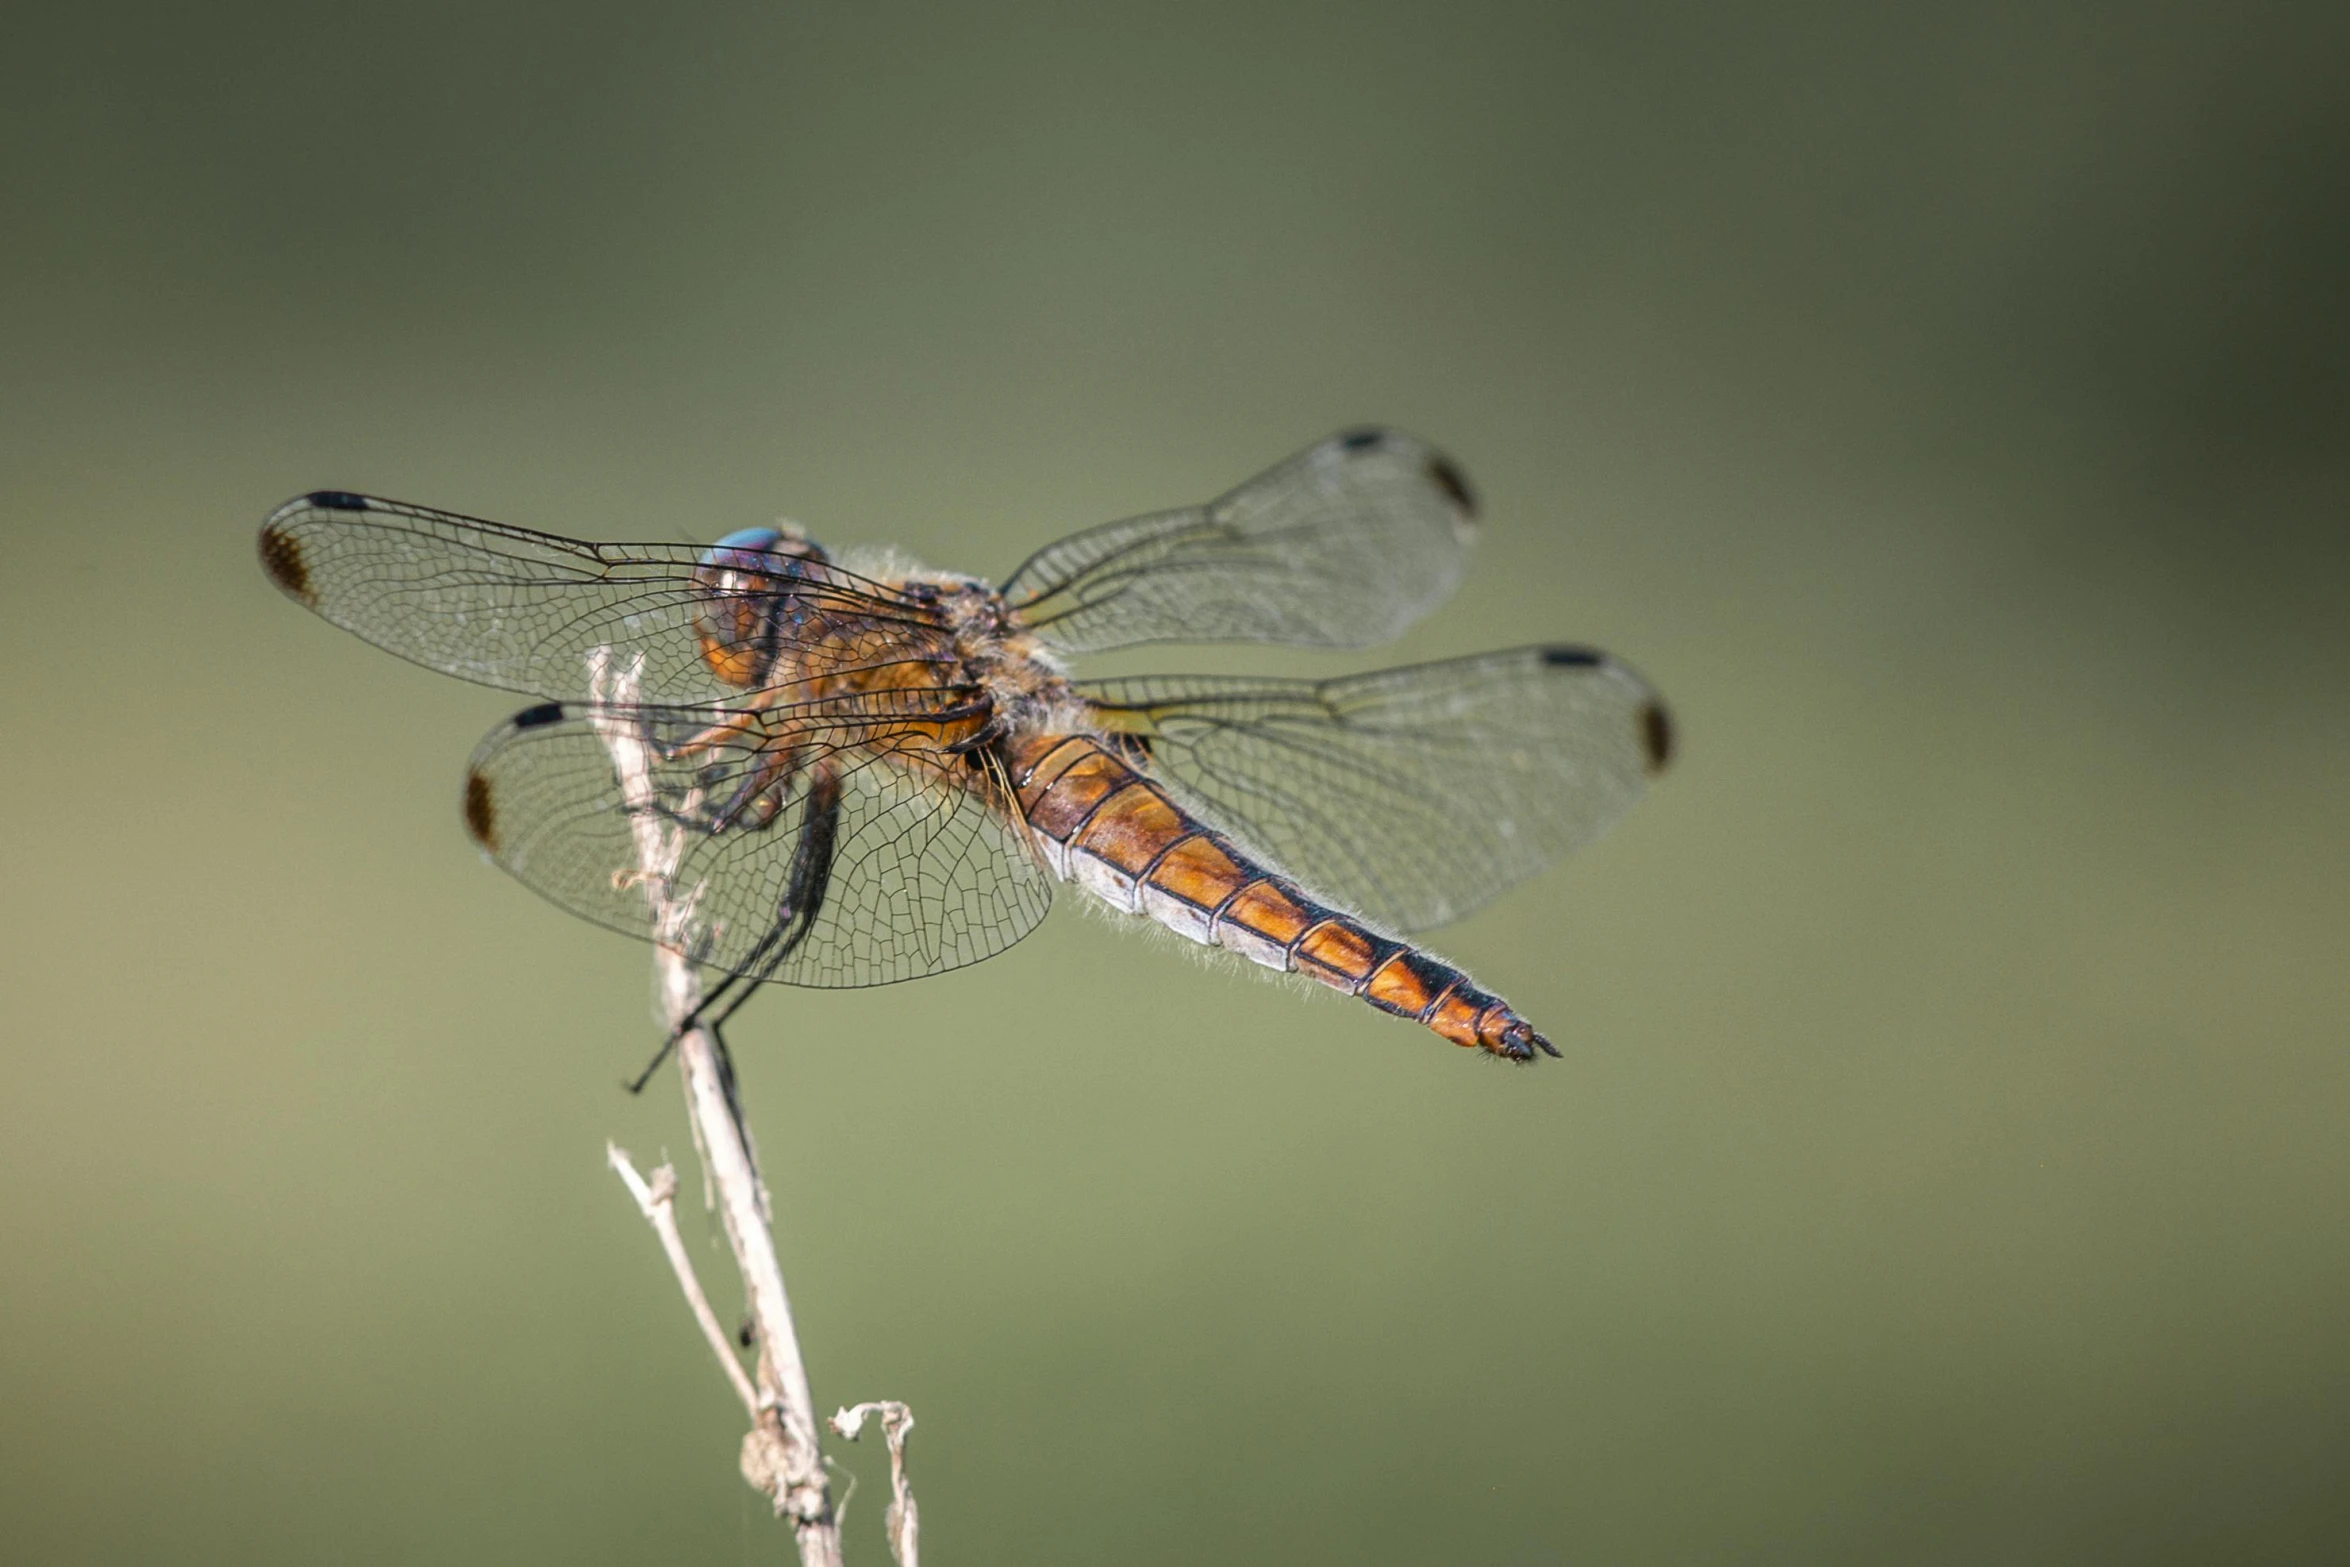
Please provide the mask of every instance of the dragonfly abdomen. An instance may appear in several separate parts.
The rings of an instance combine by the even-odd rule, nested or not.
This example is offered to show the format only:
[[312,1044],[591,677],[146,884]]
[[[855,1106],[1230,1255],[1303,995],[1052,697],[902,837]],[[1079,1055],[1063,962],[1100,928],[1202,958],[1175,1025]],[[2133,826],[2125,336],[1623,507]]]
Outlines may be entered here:
[[1230,950],[1268,969],[1305,975],[1386,1011],[1421,1023],[1457,1044],[1520,1061],[1555,1049],[1500,999],[1473,986],[1462,972],[1436,957],[1321,904],[1297,884],[1257,863],[1224,835],[1189,816],[1160,787],[1095,738],[1081,736],[1038,736],[1016,744],[1009,759],[1022,810],[1053,872],[1123,912],[1145,916],[1193,941]]

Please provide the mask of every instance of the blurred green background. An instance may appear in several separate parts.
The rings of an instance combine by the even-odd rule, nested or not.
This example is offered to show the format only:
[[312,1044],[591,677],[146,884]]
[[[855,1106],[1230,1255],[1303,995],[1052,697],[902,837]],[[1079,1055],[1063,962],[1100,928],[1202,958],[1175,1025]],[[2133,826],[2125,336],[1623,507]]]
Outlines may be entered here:
[[[1061,531],[1214,493],[1339,425],[1392,420],[1449,446],[1483,488],[1489,525],[1466,587],[1392,661],[1563,636],[1620,651],[1672,698],[1686,742],[1676,773],[1608,842],[1434,941],[1562,1041],[1564,1062],[1493,1070],[1363,1009],[1198,964],[1070,909],[994,963],[887,991],[766,995],[735,1030],[820,1402],[909,1400],[930,1558],[946,1562],[2301,1562],[2350,1558],[2350,1056],[2350,549],[2350,12],[2338,6],[896,6],[88,5],[14,14],[0,70],[1,777],[0,1556],[19,1562],[778,1562],[790,1546],[733,1472],[740,1420],[602,1146],[688,1153],[673,1078],[633,1101],[615,1086],[655,1042],[645,950],[565,918],[477,860],[454,790],[473,739],[521,701],[400,665],[282,601],[251,557],[259,517],[292,492],[347,486],[587,537],[704,539],[787,512],[829,541],[894,540],[934,564],[998,575]],[[1375,661],[1169,649],[1092,668],[1339,670]],[[884,1470],[869,1438],[848,1544],[877,1563]]]

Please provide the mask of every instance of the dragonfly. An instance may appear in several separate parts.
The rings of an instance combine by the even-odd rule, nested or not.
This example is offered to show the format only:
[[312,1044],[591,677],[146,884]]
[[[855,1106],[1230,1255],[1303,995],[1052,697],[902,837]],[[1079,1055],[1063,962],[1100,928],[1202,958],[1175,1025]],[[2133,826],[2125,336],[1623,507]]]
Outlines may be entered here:
[[[1669,762],[1675,729],[1659,695],[1625,662],[1580,644],[1543,644],[1320,680],[1182,675],[1075,680],[1070,659],[1149,643],[1229,641],[1349,650],[1393,639],[1456,589],[1478,524],[1475,495],[1458,465],[1425,441],[1390,427],[1328,437],[1211,502],[1109,522],[1044,546],[997,585],[876,552],[832,554],[791,524],[734,531],[712,544],[592,543],[346,491],[314,491],[271,512],[258,535],[261,566],[286,595],[372,644],[433,670],[538,699],[486,736],[470,761],[461,796],[464,826],[493,861],[558,906],[604,927],[668,943],[721,979],[683,1026],[721,1024],[759,984],[872,987],[951,971],[1004,952],[1041,922],[1058,886],[1273,971],[1304,976],[1477,1052],[1520,1063],[1560,1053],[1527,1019],[1414,938],[1471,912],[1613,825]],[[641,895],[640,824],[673,833],[677,926],[655,931]],[[631,788],[608,741],[616,725],[644,760]],[[631,676],[622,701],[594,676],[618,662]]]

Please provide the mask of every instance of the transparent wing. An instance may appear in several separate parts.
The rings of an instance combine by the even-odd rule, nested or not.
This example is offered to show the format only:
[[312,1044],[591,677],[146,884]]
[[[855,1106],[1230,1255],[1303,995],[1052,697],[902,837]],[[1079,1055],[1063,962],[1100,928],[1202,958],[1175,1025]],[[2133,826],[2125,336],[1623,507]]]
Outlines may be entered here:
[[1141,677],[1083,684],[1105,730],[1131,734],[1153,771],[1194,811],[1318,892],[1402,933],[1426,929],[1465,915],[1551,861],[1595,839],[1633,804],[1670,755],[1671,725],[1656,694],[1628,667],[1590,649],[1550,647],[1521,649],[1316,682],[1214,677]]
[[940,753],[896,716],[876,717],[869,698],[748,712],[550,704],[521,713],[483,740],[467,777],[467,826],[500,865],[559,906],[603,926],[647,940],[652,926],[632,817],[599,724],[620,724],[650,749],[650,817],[678,854],[671,886],[688,908],[679,945],[698,961],[732,973],[774,964],[768,978],[811,987],[854,987],[891,983],[973,964],[1014,944],[1044,917],[1051,884],[1027,845],[1020,819],[983,763]]
[[1453,592],[1473,535],[1474,500],[1458,468],[1427,444],[1398,430],[1367,429],[1330,437],[1209,504],[1115,522],[1071,536],[1031,556],[1004,585],[1007,601],[1051,648],[1073,654],[1159,641],[1241,640],[1338,647],[1362,646],[1392,638]]
[[[721,684],[700,657],[693,578],[704,551],[682,543],[594,544],[396,502],[340,492],[320,492],[288,502],[266,519],[258,542],[263,566],[282,590],[326,619],[403,658],[478,683],[544,696],[584,695],[586,656],[594,647],[643,656],[641,693],[647,700],[683,703],[745,696],[743,690]],[[933,613],[886,587],[824,565],[796,562],[795,601],[806,606],[797,634],[821,653],[811,674],[925,657],[946,638]]]

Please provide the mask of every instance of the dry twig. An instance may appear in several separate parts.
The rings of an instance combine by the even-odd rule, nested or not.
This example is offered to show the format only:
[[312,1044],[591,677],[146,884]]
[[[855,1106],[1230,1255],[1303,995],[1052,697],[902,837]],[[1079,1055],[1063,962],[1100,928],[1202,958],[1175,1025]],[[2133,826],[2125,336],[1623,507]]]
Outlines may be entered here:
[[879,1415],[890,1458],[893,1498],[884,1515],[886,1536],[896,1567],[918,1567],[918,1513],[906,1467],[905,1444],[915,1422],[907,1405],[894,1401],[875,1401],[840,1410],[828,1421],[834,1431],[850,1441],[857,1440],[867,1417]]
[[[745,1374],[697,1283],[670,1213],[675,1176],[664,1168],[645,1184],[616,1148],[611,1159],[661,1237],[690,1303],[753,1418],[741,1452],[744,1478],[771,1498],[778,1516],[791,1519],[802,1567],[840,1567],[840,1537],[821,1456],[812,1398],[771,1236],[768,1197],[726,1087],[715,1040],[699,1026],[680,1036],[676,1051],[689,1114],[705,1174],[745,1288],[759,1348],[755,1382]],[[591,656],[590,673],[597,728],[609,751],[632,817],[642,887],[656,941],[655,959],[665,1021],[672,1030],[693,1014],[702,997],[697,974],[681,950],[692,918],[691,901],[672,898],[672,880],[683,846],[683,830],[654,812],[649,751],[623,713],[636,702],[637,670],[615,670],[601,648]]]
[[736,1355],[729,1338],[700,1285],[674,1216],[675,1170],[668,1162],[656,1168],[649,1180],[639,1174],[627,1153],[614,1144],[607,1142],[607,1161],[637,1200],[640,1210],[656,1231],[695,1317],[754,1423],[761,1415],[760,1396]]

